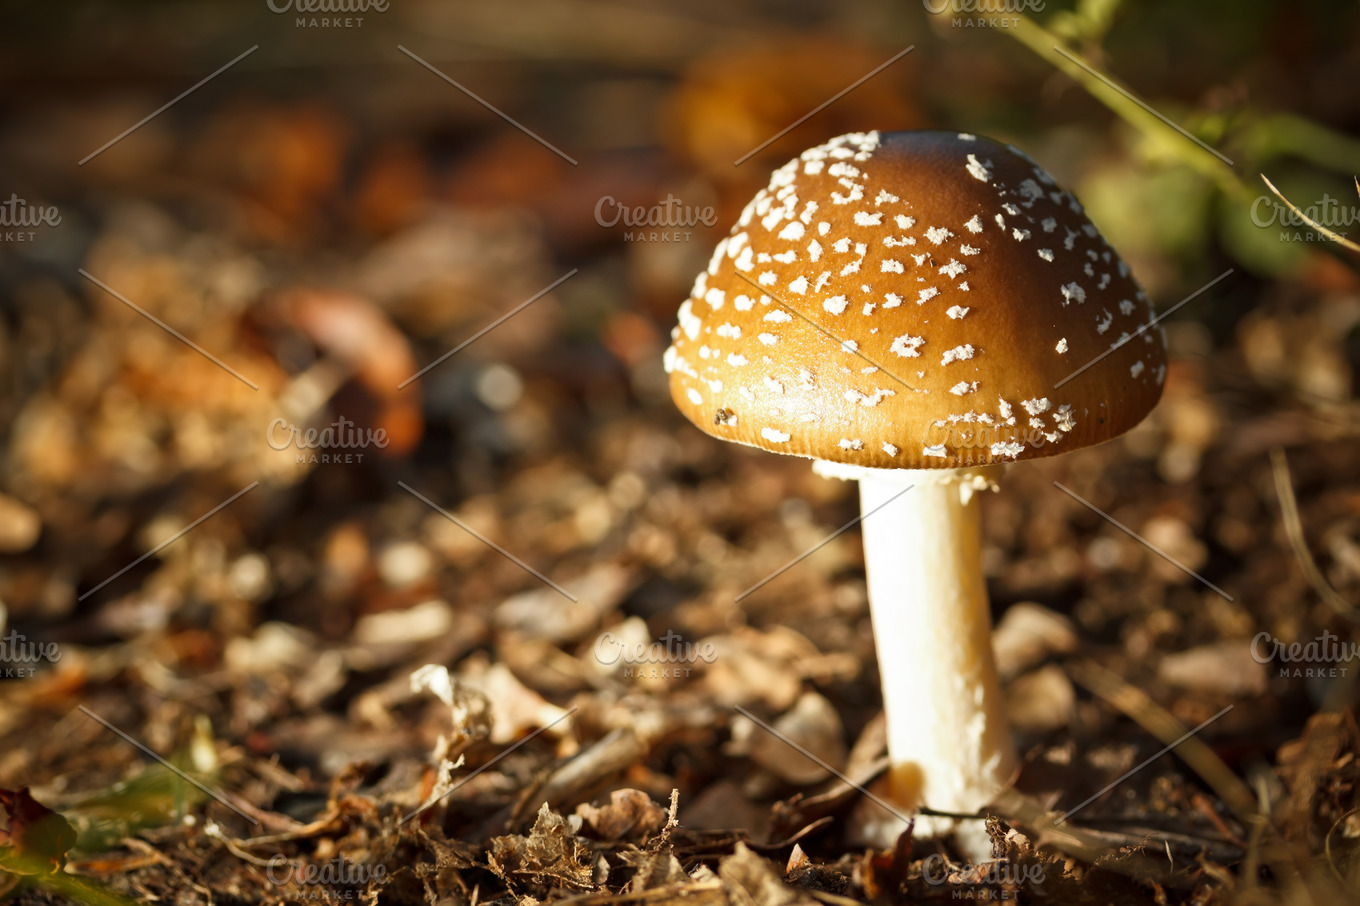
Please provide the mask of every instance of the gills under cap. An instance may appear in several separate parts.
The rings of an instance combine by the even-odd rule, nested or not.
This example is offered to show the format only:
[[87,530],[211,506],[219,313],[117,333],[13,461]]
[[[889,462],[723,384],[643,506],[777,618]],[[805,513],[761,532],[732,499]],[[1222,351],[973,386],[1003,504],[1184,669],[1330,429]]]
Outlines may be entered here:
[[866,133],[839,136],[776,169],[768,186],[753,197],[682,305],[665,359],[673,398],[687,418],[715,437],[779,452],[869,468],[905,469],[948,468],[1053,455],[1111,439],[1137,424],[1159,400],[1166,369],[1165,340],[1147,297],[1073,197],[1030,159],[1013,147],[971,135],[935,132]]

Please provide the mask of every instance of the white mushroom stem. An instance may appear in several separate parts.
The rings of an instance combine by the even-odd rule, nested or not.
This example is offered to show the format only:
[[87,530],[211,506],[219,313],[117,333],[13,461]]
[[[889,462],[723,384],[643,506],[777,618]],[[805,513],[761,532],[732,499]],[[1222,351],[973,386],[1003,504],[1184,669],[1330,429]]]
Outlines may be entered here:
[[[866,469],[817,462],[819,474],[859,480],[868,593],[882,685],[891,769],[891,800],[907,814],[923,805],[942,812],[971,813],[984,809],[1011,780],[1015,759],[992,651],[990,615],[980,556],[981,538],[977,490],[991,487],[995,468],[921,471]],[[918,815],[914,834],[926,838],[955,831],[961,845],[976,860],[990,857],[984,823]],[[888,846],[905,827],[898,818],[884,812],[882,825],[861,829],[867,838]]]

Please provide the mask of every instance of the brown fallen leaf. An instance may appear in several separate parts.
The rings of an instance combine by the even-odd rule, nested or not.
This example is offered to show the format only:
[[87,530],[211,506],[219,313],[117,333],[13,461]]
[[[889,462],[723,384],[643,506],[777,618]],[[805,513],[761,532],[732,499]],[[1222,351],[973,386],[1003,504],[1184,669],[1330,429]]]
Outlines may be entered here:
[[806,868],[812,864],[799,844],[795,844],[791,852],[785,867],[785,876],[791,875],[795,872]]
[[629,886],[629,891],[635,894],[666,887],[683,884],[691,880],[674,854],[669,852],[645,853],[634,850],[624,850],[619,853],[620,858],[625,864],[634,865],[635,873]]
[[1343,716],[1337,712],[1312,715],[1299,737],[1282,746],[1277,755],[1280,775],[1288,791],[1288,796],[1278,805],[1275,818],[1292,836],[1301,837],[1306,833],[1318,804],[1319,790],[1323,788],[1323,780],[1347,748],[1347,727]]
[[577,835],[580,820],[573,822],[552,811],[545,803],[539,811],[533,828],[528,836],[513,835],[491,838],[486,860],[492,871],[514,888],[522,888],[525,884],[555,889],[592,890],[606,879],[607,869],[599,868],[591,848],[586,841]]
[[278,300],[278,310],[290,324],[305,335],[324,353],[338,373],[318,380],[322,384],[342,384],[335,387],[334,408],[355,424],[349,431],[364,439],[374,436],[366,432],[382,430],[383,435],[375,441],[377,454],[393,458],[409,452],[420,439],[424,428],[418,387],[404,388],[404,383],[420,368],[408,341],[383,310],[365,297],[343,293],[300,288],[286,291]]
[[605,841],[617,841],[631,838],[640,844],[665,826],[668,814],[644,792],[634,789],[613,790],[608,804],[599,807],[583,803],[577,807],[576,814],[583,819],[585,828],[594,838]]
[[187,153],[190,172],[212,184],[224,184],[233,191],[248,228],[265,241],[286,244],[296,243],[299,237],[315,236],[327,221],[329,204],[339,191],[352,138],[343,120],[330,110],[318,105],[302,103],[264,107],[236,103],[212,118]]
[[76,842],[76,832],[64,817],[46,807],[32,797],[27,786],[15,790],[0,789],[0,845],[0,867],[13,874],[30,875],[49,874],[58,871],[64,866],[66,853]]
[[772,864],[752,851],[743,842],[737,841],[733,854],[722,859],[719,863],[718,873],[730,902],[736,906],[812,906],[818,901],[795,890],[784,883]]

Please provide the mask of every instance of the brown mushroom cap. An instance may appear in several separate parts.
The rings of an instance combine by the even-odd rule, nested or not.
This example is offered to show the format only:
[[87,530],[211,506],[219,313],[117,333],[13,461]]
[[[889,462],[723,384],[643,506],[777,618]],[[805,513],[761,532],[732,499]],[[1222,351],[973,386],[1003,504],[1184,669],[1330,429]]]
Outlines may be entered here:
[[1150,301],[1071,195],[1018,149],[976,136],[937,132],[868,133],[844,135],[805,152],[776,171],[718,247],[681,309],[665,359],[673,398],[687,418],[715,437],[778,452],[874,468],[948,468],[1053,455],[1113,438],[1140,422],[1160,398],[1166,367],[1165,336],[1152,322]]

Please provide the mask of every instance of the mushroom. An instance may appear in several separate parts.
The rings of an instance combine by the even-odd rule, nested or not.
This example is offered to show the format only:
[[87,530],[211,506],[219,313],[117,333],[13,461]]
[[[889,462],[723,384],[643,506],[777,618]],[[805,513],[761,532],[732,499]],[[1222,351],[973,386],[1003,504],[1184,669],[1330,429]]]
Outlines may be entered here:
[[[1020,150],[978,136],[937,132],[867,133],[839,136],[778,168],[716,249],[683,305],[664,359],[673,398],[685,416],[711,436],[813,460],[819,474],[859,481],[867,584],[887,723],[890,799],[905,812],[917,811],[917,836],[956,834],[963,849],[986,856],[984,824],[932,813],[976,814],[1011,781],[1017,765],[991,649],[989,604],[980,561],[979,490],[993,488],[1002,465],[1108,441],[1137,424],[1158,402],[1166,372],[1165,341],[1146,296],[1072,196]],[[886,846],[905,828],[901,818],[886,813],[861,833]]]

